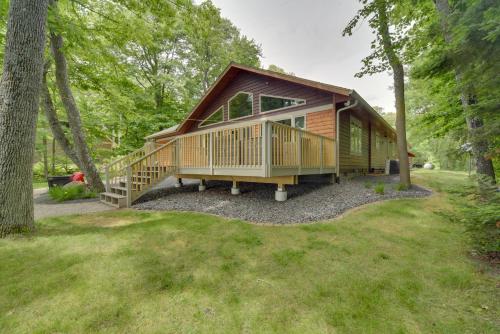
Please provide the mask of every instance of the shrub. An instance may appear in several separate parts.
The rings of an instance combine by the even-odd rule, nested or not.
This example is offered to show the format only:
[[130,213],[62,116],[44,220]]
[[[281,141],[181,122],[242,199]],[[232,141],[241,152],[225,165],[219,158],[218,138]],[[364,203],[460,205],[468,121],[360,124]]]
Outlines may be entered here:
[[370,181],[365,181],[364,184],[365,188],[370,189],[372,186],[372,182]]
[[399,183],[395,185],[394,188],[397,191],[404,191],[408,190],[408,188],[405,184],[401,183]]
[[483,254],[499,257],[500,253],[500,195],[496,195],[488,200],[481,200],[477,194],[458,199],[460,204],[460,209],[451,215],[452,220],[461,222],[464,224],[474,243],[477,251]]
[[374,189],[375,193],[383,195],[384,193],[385,185],[382,183],[378,183],[375,187]]
[[97,196],[96,193],[86,190],[85,185],[73,185],[68,187],[61,187],[57,186],[49,189],[49,196],[54,200],[60,202],[78,199],[93,198]]

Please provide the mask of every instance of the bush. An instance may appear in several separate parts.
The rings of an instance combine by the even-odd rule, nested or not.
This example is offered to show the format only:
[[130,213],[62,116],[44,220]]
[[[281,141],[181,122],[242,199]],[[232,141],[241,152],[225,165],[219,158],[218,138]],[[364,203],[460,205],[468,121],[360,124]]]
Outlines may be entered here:
[[374,189],[375,193],[383,195],[384,193],[385,185],[382,183],[378,183],[375,187]]
[[497,195],[487,201],[481,200],[475,200],[468,195],[469,202],[461,202],[461,208],[453,216],[453,220],[463,222],[474,243],[477,251],[484,254],[499,256],[500,252],[500,196]]
[[372,188],[372,182],[370,181],[365,181],[364,184],[365,188],[369,189]]
[[54,200],[60,202],[78,199],[93,198],[97,196],[95,192],[88,191],[84,185],[73,185],[68,187],[61,187],[57,186],[49,189],[49,196]]
[[408,187],[405,185],[401,183],[399,183],[395,185],[394,188],[397,191],[404,191],[408,190]]

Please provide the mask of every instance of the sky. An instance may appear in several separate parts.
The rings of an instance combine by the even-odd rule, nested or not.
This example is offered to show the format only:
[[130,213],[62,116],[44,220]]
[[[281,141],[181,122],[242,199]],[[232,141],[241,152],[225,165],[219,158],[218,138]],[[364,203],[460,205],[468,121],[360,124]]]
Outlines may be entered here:
[[362,67],[361,60],[370,53],[370,43],[373,38],[372,33],[366,23],[356,30],[352,37],[342,37],[342,30],[359,7],[358,1],[354,0],[211,0],[220,9],[222,16],[231,20],[247,37],[252,38],[262,47],[263,55],[262,63],[266,69],[269,64],[274,64],[299,77],[354,89],[368,102],[373,106],[381,106],[386,113],[395,111],[391,76],[386,73],[358,78],[353,77]]

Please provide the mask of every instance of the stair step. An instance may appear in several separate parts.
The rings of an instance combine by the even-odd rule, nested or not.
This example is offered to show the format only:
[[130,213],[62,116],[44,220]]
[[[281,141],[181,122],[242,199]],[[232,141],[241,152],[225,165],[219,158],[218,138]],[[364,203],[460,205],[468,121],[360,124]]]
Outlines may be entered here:
[[127,192],[127,188],[125,187],[115,186],[111,186],[111,192],[116,194],[126,196]]
[[127,197],[125,196],[110,192],[104,192],[100,194],[100,201],[106,204],[119,208],[126,207],[127,205]]

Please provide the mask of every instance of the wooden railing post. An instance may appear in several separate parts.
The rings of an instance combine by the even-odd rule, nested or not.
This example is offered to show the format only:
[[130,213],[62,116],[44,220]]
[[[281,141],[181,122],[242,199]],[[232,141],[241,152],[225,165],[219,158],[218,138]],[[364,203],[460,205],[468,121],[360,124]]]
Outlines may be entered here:
[[272,138],[271,129],[271,125],[269,121],[265,121],[261,123],[262,151],[262,163],[263,173],[265,177],[269,177],[271,168],[271,136]]
[[105,167],[106,186],[106,192],[110,192],[110,180],[109,165]]
[[209,166],[210,174],[213,175],[214,173],[213,161],[214,147],[213,135],[213,131],[212,130],[209,134]]
[[298,133],[298,146],[297,144],[298,152],[298,164],[299,164],[298,168],[298,172],[300,175],[302,168],[302,131],[299,130]]
[[323,171],[324,161],[323,148],[324,144],[323,142],[324,138],[322,137],[320,137],[320,175]]
[[133,167],[129,166],[127,168],[127,184],[126,182],[127,188],[127,207],[131,207],[132,203],[132,168]]

